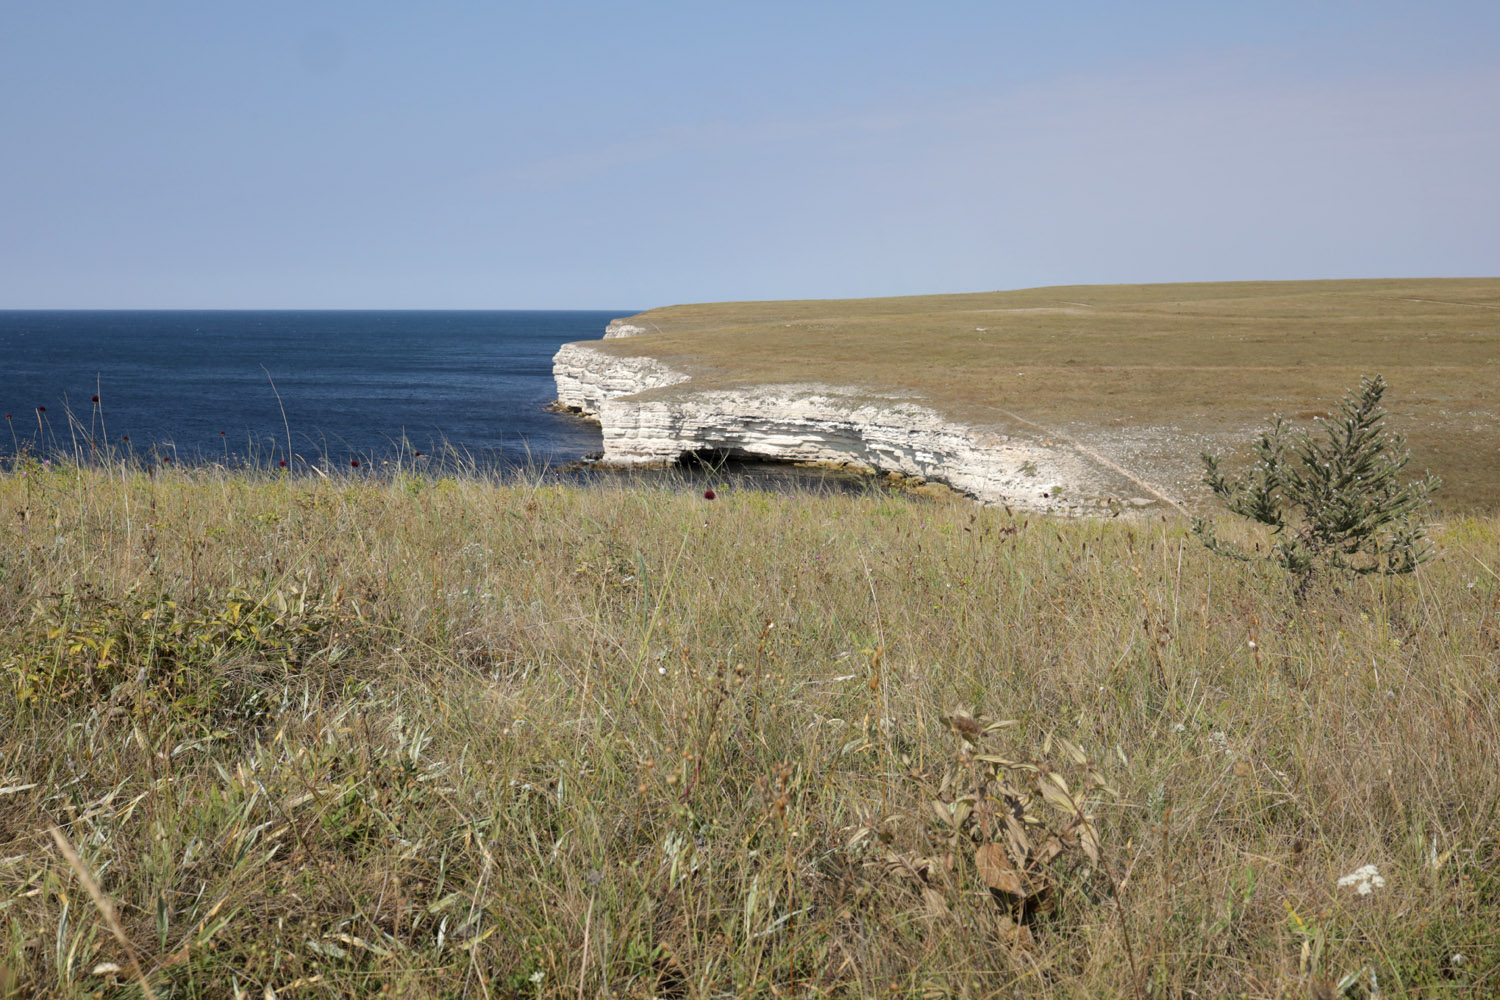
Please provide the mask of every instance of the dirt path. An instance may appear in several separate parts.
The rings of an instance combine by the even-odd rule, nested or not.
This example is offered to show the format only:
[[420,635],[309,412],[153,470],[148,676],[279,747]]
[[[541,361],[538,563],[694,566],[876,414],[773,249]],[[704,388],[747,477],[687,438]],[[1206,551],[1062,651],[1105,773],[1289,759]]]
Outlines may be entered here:
[[1055,430],[1036,423],[1007,410],[1000,410],[1006,417],[1043,434],[1049,438],[1062,441],[1086,458],[1112,471],[1138,487],[1144,492],[1170,505],[1186,516],[1189,512],[1182,502],[1159,487],[1139,477],[1121,465],[1070,435]]

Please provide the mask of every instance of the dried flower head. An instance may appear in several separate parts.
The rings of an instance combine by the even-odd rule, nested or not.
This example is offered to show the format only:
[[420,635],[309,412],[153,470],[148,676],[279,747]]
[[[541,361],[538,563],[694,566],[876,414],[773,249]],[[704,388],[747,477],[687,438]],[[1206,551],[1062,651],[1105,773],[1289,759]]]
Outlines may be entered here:
[[1365,865],[1350,874],[1339,879],[1337,885],[1342,888],[1352,888],[1358,895],[1365,896],[1369,895],[1377,888],[1382,888],[1386,885],[1386,881],[1379,873],[1378,868],[1374,865]]

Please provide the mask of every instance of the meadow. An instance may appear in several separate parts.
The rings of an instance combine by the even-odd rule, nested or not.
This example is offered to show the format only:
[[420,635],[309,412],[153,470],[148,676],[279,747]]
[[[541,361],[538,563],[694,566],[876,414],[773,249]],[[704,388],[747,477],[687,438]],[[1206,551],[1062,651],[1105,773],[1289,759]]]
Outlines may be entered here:
[[1337,399],[1367,375],[1382,374],[1391,387],[1385,404],[1409,440],[1415,469],[1429,469],[1449,483],[1441,502],[1472,513],[1500,509],[1500,278],[1474,278],[1074,286],[917,297],[682,305],[647,311],[628,321],[649,332],[591,346],[618,355],[647,354],[691,375],[693,381],[652,393],[663,398],[706,388],[746,390],[774,383],[828,383],[859,388],[873,399],[915,399],[961,421],[1009,434],[1078,441],[1189,503],[1201,500],[1199,454],[1238,446],[1275,411],[1305,422],[1332,412]]
[[1490,996],[1500,981],[1500,519],[1451,510],[1434,532],[1438,556],[1406,578],[1322,579],[1300,605],[1277,569],[1215,558],[1174,518],[1062,521],[901,494],[777,496],[744,489],[702,494],[652,485],[586,488],[403,472],[288,478],[266,472],[29,463],[0,479],[0,997],[1372,997]]

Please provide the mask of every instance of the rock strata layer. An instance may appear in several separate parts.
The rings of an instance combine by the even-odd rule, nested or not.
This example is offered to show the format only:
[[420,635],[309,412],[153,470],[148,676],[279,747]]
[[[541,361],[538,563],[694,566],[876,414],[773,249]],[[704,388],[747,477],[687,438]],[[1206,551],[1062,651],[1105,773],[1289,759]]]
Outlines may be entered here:
[[615,356],[583,343],[565,345],[553,359],[559,402],[566,408],[598,420],[603,433],[603,464],[616,467],[661,467],[696,453],[808,463],[886,473],[941,483],[985,502],[1058,513],[1098,512],[1119,489],[1093,463],[1066,444],[958,423],[917,402],[872,400],[849,389],[817,384],[776,385],[738,391],[693,389],[689,376],[647,356]]

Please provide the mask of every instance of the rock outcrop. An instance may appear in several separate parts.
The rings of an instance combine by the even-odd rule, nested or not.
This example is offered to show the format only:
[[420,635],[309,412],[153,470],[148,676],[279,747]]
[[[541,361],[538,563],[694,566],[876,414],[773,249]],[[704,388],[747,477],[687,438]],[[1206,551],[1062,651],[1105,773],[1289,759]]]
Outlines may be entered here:
[[565,344],[553,358],[554,376],[558,394],[558,401],[564,408],[598,419],[603,400],[632,395],[648,390],[672,385],[687,380],[688,376],[650,358],[636,357],[617,358],[579,343]]
[[647,356],[617,356],[582,343],[565,345],[553,359],[560,404],[601,422],[604,464],[616,467],[665,467],[692,453],[810,463],[886,473],[941,483],[986,502],[1061,513],[1098,512],[1122,486],[1074,447],[1037,435],[1008,433],[956,422],[915,401],[873,400],[855,390],[816,384],[762,386],[738,391],[692,388],[689,376]]
[[645,327],[633,325],[622,319],[614,319],[607,325],[604,335],[604,339],[616,339],[637,336],[649,332]]

